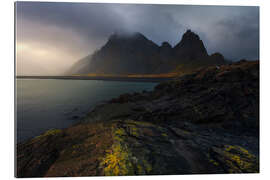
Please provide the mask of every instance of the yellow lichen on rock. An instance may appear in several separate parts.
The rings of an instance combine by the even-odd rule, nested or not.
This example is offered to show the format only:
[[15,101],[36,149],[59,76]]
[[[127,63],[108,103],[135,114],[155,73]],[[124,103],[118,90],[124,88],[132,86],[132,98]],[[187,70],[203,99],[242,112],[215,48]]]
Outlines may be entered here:
[[255,173],[259,171],[259,165],[258,160],[255,155],[252,154],[242,147],[235,145],[236,146],[230,145],[224,145],[224,148],[213,148],[214,156],[215,160],[211,159],[210,160],[214,165],[216,161],[221,163],[222,164],[226,163],[225,164],[229,173]]
[[51,129],[49,130],[44,133],[40,135],[35,137],[34,139],[33,137],[33,140],[37,140],[43,137],[46,137],[47,136],[60,134],[62,131],[63,130],[57,129]]
[[209,161],[216,166],[220,165],[219,164],[218,162],[212,159],[209,160]]
[[130,161],[131,155],[131,154],[127,147],[122,146],[120,143],[119,143],[112,145],[112,152],[108,153],[107,153],[105,157],[101,163],[102,166],[106,166],[104,168],[104,174],[107,176],[112,176],[125,175],[129,175],[134,173],[133,167]]
[[[239,146],[237,146],[225,145],[225,151],[227,151],[226,156],[231,159],[231,161],[235,163],[240,169],[242,171],[249,172],[253,172],[256,168],[257,160],[255,156],[248,152],[249,151]],[[236,152],[238,153],[233,153]]]
[[124,129],[122,128],[114,128],[113,126],[112,134],[114,141],[114,142],[110,150],[107,150],[107,153],[103,159],[100,164],[104,169],[104,174],[107,176],[130,175],[135,173],[131,162],[132,158],[132,154],[127,146],[123,141],[123,136],[127,135],[126,134]]
[[105,152],[107,152],[105,156],[101,161],[100,166],[104,171],[104,175],[109,176],[134,175],[137,174],[146,174],[146,173],[151,171],[152,170],[152,166],[144,159],[139,158],[135,156],[134,155],[131,150],[128,146],[124,139],[126,134],[125,130],[122,128],[113,128],[113,133],[112,135],[114,140],[113,144],[110,149]]
[[160,134],[164,137],[168,137],[169,136],[165,133]]
[[130,129],[130,134],[137,137],[139,136],[139,131],[137,127],[133,126],[131,126]]
[[125,132],[123,128],[117,128],[119,129],[115,130],[115,136],[121,136],[125,135]]

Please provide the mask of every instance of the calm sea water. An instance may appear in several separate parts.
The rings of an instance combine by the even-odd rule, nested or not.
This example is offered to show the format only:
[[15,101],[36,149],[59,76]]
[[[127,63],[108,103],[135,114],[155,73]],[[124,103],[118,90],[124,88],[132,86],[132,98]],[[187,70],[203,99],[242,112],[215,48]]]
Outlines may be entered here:
[[152,90],[157,83],[145,82],[127,82],[113,81],[91,80],[67,80],[45,79],[16,79],[17,87],[17,142],[20,142],[40,134],[49,129],[56,128],[65,128],[77,122],[96,105],[101,102],[118,96],[124,93],[140,92],[144,90]]

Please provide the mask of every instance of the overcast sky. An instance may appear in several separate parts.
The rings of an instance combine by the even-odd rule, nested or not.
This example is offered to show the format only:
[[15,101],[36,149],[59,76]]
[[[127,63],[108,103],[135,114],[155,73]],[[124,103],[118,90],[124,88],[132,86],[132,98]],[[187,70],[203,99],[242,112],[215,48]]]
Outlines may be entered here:
[[75,3],[67,3],[59,2],[55,3],[35,2],[17,2],[16,5],[17,53],[17,74],[24,74],[28,75],[39,74],[53,74],[62,73],[78,60],[92,53],[106,43],[109,36],[116,31],[141,32],[149,39],[160,45],[163,41],[167,41],[173,46],[180,41],[183,34],[187,29],[190,29],[199,35],[203,41],[209,54],[216,52],[222,53],[227,59],[238,60],[243,58],[250,59],[259,59],[259,7],[199,6],[175,5],[142,5]]

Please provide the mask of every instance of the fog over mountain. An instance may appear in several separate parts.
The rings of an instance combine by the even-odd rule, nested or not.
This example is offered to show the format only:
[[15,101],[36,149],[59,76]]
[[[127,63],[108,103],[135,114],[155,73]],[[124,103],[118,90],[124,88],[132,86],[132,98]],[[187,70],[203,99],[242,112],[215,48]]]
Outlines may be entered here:
[[[179,42],[182,36],[187,29],[192,29],[202,40],[208,53],[220,52],[226,59],[237,60],[244,58],[249,59],[259,59],[259,7],[204,6],[170,5],[147,5],[125,4],[105,4],[49,2],[16,2],[16,35],[17,75],[46,75],[59,74],[63,73],[82,58],[93,53],[104,45],[112,33],[119,31],[128,33],[133,32],[140,32],[156,44],[160,46],[165,40],[173,47]],[[163,44],[165,47],[169,44]]]
[[126,34],[127,33],[117,32],[111,35],[105,45],[97,51],[83,58],[72,66],[69,71],[65,72],[66,75],[79,74],[112,74],[116,75],[123,74],[121,75],[134,74],[158,74],[176,72],[188,72],[204,66],[225,64],[227,63],[224,59],[223,55],[217,52],[211,55],[208,54],[203,42],[198,35],[188,29],[183,35],[181,41],[173,47],[167,42],[163,42],[161,46],[159,46],[140,33],[139,32]]

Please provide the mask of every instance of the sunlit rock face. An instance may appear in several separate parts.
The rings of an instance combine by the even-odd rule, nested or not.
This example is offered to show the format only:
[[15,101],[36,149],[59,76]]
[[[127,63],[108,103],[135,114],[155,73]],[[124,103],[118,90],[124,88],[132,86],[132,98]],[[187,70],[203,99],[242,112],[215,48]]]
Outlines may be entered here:
[[144,74],[167,73],[175,70],[177,66],[182,65],[193,64],[185,68],[195,68],[207,65],[220,64],[224,64],[225,62],[223,56],[215,56],[215,58],[210,57],[207,52],[202,41],[199,36],[190,30],[187,30],[184,34],[181,41],[173,48],[168,42],[163,42],[161,46],[159,46],[140,33],[115,33],[110,36],[106,44],[99,50],[95,52],[95,53],[84,58],[74,65],[66,74],[86,74],[90,73],[107,74]]

